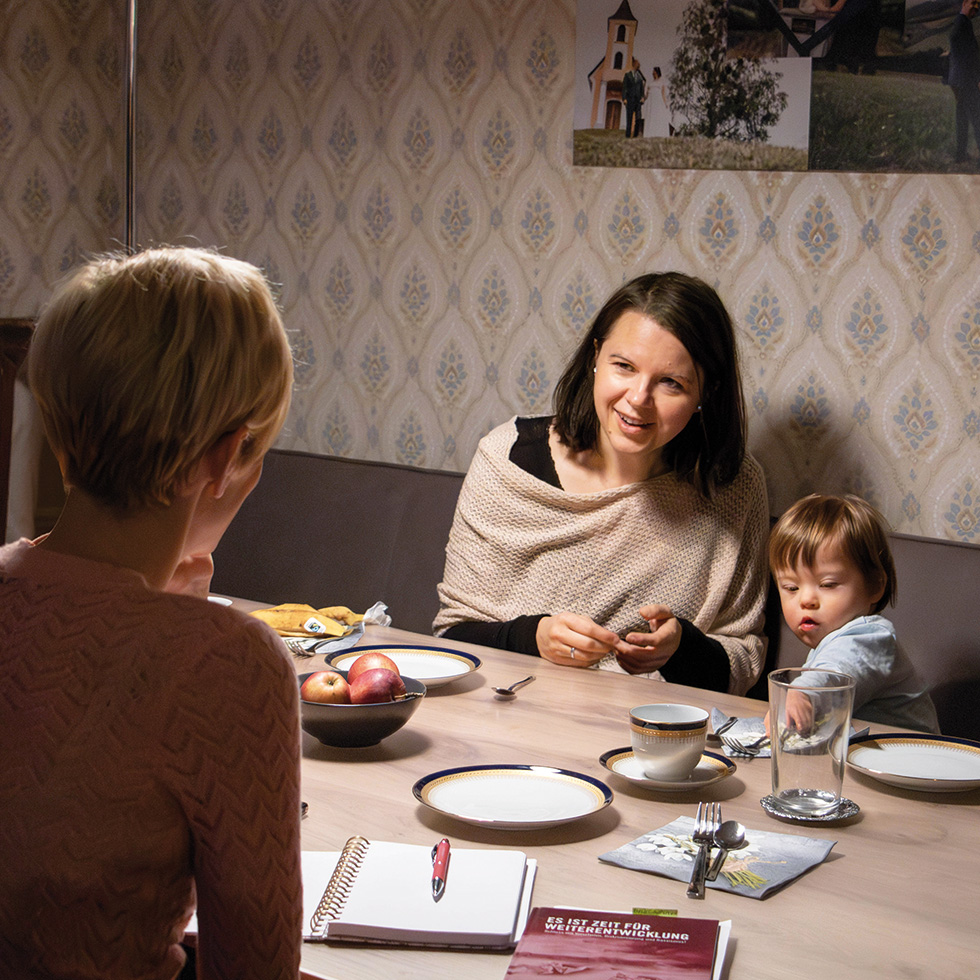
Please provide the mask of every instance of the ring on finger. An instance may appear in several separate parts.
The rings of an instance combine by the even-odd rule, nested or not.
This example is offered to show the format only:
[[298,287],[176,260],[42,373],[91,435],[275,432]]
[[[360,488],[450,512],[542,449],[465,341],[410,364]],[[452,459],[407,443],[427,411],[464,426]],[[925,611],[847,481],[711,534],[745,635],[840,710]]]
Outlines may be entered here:
[[572,660],[576,659],[576,648],[572,647],[571,647],[569,651],[569,655]]

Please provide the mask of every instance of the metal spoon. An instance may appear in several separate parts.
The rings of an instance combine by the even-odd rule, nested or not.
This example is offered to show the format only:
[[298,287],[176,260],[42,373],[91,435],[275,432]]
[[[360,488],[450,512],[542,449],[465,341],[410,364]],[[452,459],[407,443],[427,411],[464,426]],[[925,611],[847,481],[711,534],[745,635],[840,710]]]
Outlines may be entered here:
[[709,881],[715,881],[727,857],[729,851],[739,849],[746,846],[748,842],[745,838],[745,828],[738,822],[734,820],[725,820],[714,836],[714,843],[720,849],[714,858],[706,878]]
[[530,683],[535,679],[534,675],[529,676],[516,682],[508,687],[492,687],[492,690],[497,697],[504,700],[510,700],[516,697],[516,690]]

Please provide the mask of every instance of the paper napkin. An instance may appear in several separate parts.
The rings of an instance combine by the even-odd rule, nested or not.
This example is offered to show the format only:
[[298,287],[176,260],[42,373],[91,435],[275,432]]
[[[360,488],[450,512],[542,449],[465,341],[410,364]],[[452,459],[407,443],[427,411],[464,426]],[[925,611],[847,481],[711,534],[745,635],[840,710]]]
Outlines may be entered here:
[[[725,731],[724,735],[748,741],[765,734],[764,717],[738,718],[733,725]],[[732,718],[716,708],[711,708],[711,719],[712,729],[716,731]],[[771,758],[771,748],[767,744],[757,752],[753,752],[753,758]],[[722,744],[721,749],[725,755],[737,758],[745,758]]]
[[[786,885],[825,860],[836,842],[746,828],[747,847],[730,852],[716,880],[705,884],[707,888],[726,891],[759,899]],[[695,821],[692,817],[679,817],[671,823],[598,857],[600,861],[628,869],[642,871],[685,882],[690,880],[697,848],[692,839]]]

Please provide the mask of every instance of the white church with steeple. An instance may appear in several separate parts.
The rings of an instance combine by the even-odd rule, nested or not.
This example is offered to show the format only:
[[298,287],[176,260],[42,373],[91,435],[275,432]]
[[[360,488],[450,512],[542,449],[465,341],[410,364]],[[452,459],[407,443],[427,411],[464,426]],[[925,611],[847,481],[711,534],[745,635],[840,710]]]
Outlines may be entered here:
[[627,0],[622,0],[617,11],[607,20],[607,39],[605,56],[588,75],[592,98],[590,128],[621,129],[625,124],[625,117],[622,90],[623,77],[630,69],[633,57],[633,47],[637,23]]

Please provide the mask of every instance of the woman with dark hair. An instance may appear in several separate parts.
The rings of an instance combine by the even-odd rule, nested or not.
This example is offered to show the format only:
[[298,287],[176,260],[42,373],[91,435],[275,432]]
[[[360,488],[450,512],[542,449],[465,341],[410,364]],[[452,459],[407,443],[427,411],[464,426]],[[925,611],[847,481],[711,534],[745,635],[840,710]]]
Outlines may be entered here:
[[617,290],[600,311],[556,387],[553,418],[514,418],[482,439],[460,494],[448,545],[435,632],[455,639],[542,656],[558,664],[619,670],[732,693],[744,693],[758,677],[764,660],[765,542],[768,529],[768,506],[761,468],[745,451],[745,414],[733,325],[717,293],[700,279],[672,272],[640,276]]

